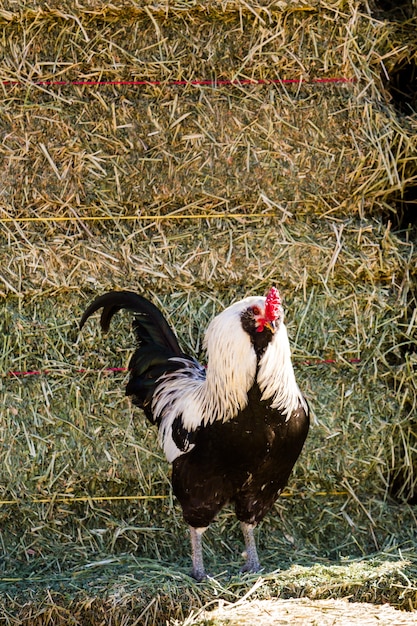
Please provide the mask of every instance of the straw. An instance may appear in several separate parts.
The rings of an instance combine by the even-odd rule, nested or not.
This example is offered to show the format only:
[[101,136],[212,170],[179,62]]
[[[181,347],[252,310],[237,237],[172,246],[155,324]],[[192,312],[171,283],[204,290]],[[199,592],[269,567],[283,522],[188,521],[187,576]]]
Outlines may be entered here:
[[[415,508],[417,483],[416,428],[417,389],[416,376],[417,271],[415,206],[417,173],[416,115],[398,106],[387,83],[398,64],[415,62],[416,32],[408,22],[385,18],[377,9],[348,1],[304,2],[115,2],[106,6],[93,0],[41,3],[34,0],[21,6],[9,1],[0,9],[1,63],[0,342],[0,481],[2,562],[0,566],[0,613],[5,624],[170,624],[212,619],[198,611],[241,600],[250,618],[252,602],[283,597],[342,598],[416,610]],[[233,510],[227,506],[205,535],[206,564],[215,577],[199,586],[189,579],[189,536],[170,488],[170,470],[157,443],[157,435],[124,395],[134,342],[129,314],[118,313],[106,338],[101,335],[96,316],[78,334],[79,317],[94,297],[111,289],[132,289],[160,306],[186,351],[204,362],[203,335],[210,320],[224,307],[245,296],[265,293],[275,284],[282,295],[298,383],[310,402],[313,415],[311,432],[284,496],[256,532],[263,569],[260,578],[240,575],[242,540]],[[8,372],[40,372],[35,376],[9,376]]]

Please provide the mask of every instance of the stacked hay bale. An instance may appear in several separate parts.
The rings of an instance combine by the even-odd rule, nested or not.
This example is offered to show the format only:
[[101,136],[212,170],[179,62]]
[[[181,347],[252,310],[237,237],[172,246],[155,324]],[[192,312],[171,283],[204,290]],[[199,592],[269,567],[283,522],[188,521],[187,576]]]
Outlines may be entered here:
[[[317,419],[288,493],[277,506],[285,515],[283,540],[273,516],[268,523],[277,531],[265,544],[266,561],[273,569],[277,552],[288,560],[288,542],[306,553],[334,558],[371,552],[393,542],[404,546],[411,537],[404,525],[410,510],[388,504],[387,497],[416,502],[416,232],[415,211],[417,178],[415,93],[410,86],[404,102],[398,68],[409,67],[415,73],[417,37],[411,21],[390,20],[379,6],[361,8],[351,1],[254,3],[234,2],[115,3],[107,7],[91,2],[9,5],[0,11],[4,60],[2,68],[1,169],[2,204],[0,214],[2,324],[1,386],[4,397],[0,423],[1,443],[2,537],[8,569],[18,561],[42,557],[46,562],[74,563],[93,554],[136,550],[139,555],[171,557],[174,543],[185,560],[189,549],[179,513],[170,500],[169,472],[151,432],[123,396],[125,373],[108,374],[105,368],[126,366],[132,345],[127,316],[116,323],[110,337],[104,340],[92,322],[77,340],[77,321],[87,302],[109,288],[129,288],[154,299],[175,326],[185,348],[201,358],[203,330],[213,315],[235,299],[278,285],[284,296],[297,374]],[[211,554],[230,515],[225,512],[212,536]],[[18,374],[39,371],[38,377]]]

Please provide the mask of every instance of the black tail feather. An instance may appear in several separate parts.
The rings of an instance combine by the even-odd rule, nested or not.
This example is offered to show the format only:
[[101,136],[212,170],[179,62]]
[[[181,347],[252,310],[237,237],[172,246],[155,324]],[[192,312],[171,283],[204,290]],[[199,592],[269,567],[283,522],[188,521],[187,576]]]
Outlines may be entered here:
[[163,315],[156,306],[146,299],[130,291],[111,291],[95,299],[85,311],[80,321],[80,330],[84,325],[87,319],[98,310],[102,309],[100,321],[101,327],[105,333],[109,330],[112,317],[120,310],[126,309],[134,313],[133,328],[138,340],[139,345],[132,356],[129,364],[130,378],[126,388],[126,394],[131,396],[133,403],[143,409],[147,418],[154,424],[160,422],[153,416],[152,407],[152,400],[156,385],[160,377],[181,367],[181,362],[177,358],[194,360],[181,351],[176,337]]
[[94,313],[102,308],[100,322],[103,332],[108,332],[112,318],[119,310],[126,309],[132,311],[135,315],[135,319],[133,325],[135,332],[141,344],[154,344],[168,348],[175,355],[181,356],[182,352],[179,346],[177,338],[171,329],[165,318],[158,308],[149,301],[136,293],[129,291],[111,291],[96,298],[85,311],[80,321],[80,330],[83,327],[87,319]]

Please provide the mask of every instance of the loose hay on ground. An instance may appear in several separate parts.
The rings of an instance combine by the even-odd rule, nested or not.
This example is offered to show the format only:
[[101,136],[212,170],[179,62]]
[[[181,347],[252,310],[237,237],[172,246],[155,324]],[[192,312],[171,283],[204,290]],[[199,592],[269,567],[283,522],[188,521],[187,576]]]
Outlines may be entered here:
[[282,626],[294,624],[301,626],[332,626],[336,623],[340,626],[394,626],[412,626],[415,622],[415,616],[398,611],[387,605],[380,607],[362,603],[354,603],[343,600],[329,600],[290,599],[286,600],[267,600],[243,603],[235,605],[224,605],[215,610],[204,613],[184,622],[184,626],[219,626],[223,625],[234,626],[243,626],[256,623],[261,623],[266,626],[278,625]]

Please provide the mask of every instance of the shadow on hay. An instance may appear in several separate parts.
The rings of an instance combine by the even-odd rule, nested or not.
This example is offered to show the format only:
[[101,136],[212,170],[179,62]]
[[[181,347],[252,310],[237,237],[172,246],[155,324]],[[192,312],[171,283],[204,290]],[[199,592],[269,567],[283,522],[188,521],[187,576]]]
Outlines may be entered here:
[[333,564],[296,564],[272,572],[264,571],[259,575],[232,576],[223,571],[214,578],[198,583],[188,578],[183,572],[160,561],[139,560],[127,555],[99,560],[53,575],[41,570],[21,572],[21,580],[4,587],[0,580],[0,590],[8,592],[0,598],[0,609],[8,619],[7,624],[54,624],[58,626],[69,623],[84,624],[91,626],[116,623],[131,624],[164,624],[186,619],[191,613],[209,605],[213,607],[220,601],[236,603],[246,599],[298,598],[303,597],[321,599],[347,597],[351,600],[379,604],[389,602],[398,608],[409,609],[413,607],[413,590],[405,583],[414,577],[413,567],[402,556],[386,553],[362,560]]
[[388,19],[386,20],[401,22],[406,21],[412,18],[416,15],[417,11],[416,7],[412,0],[374,0],[372,10],[373,15],[380,19]]

